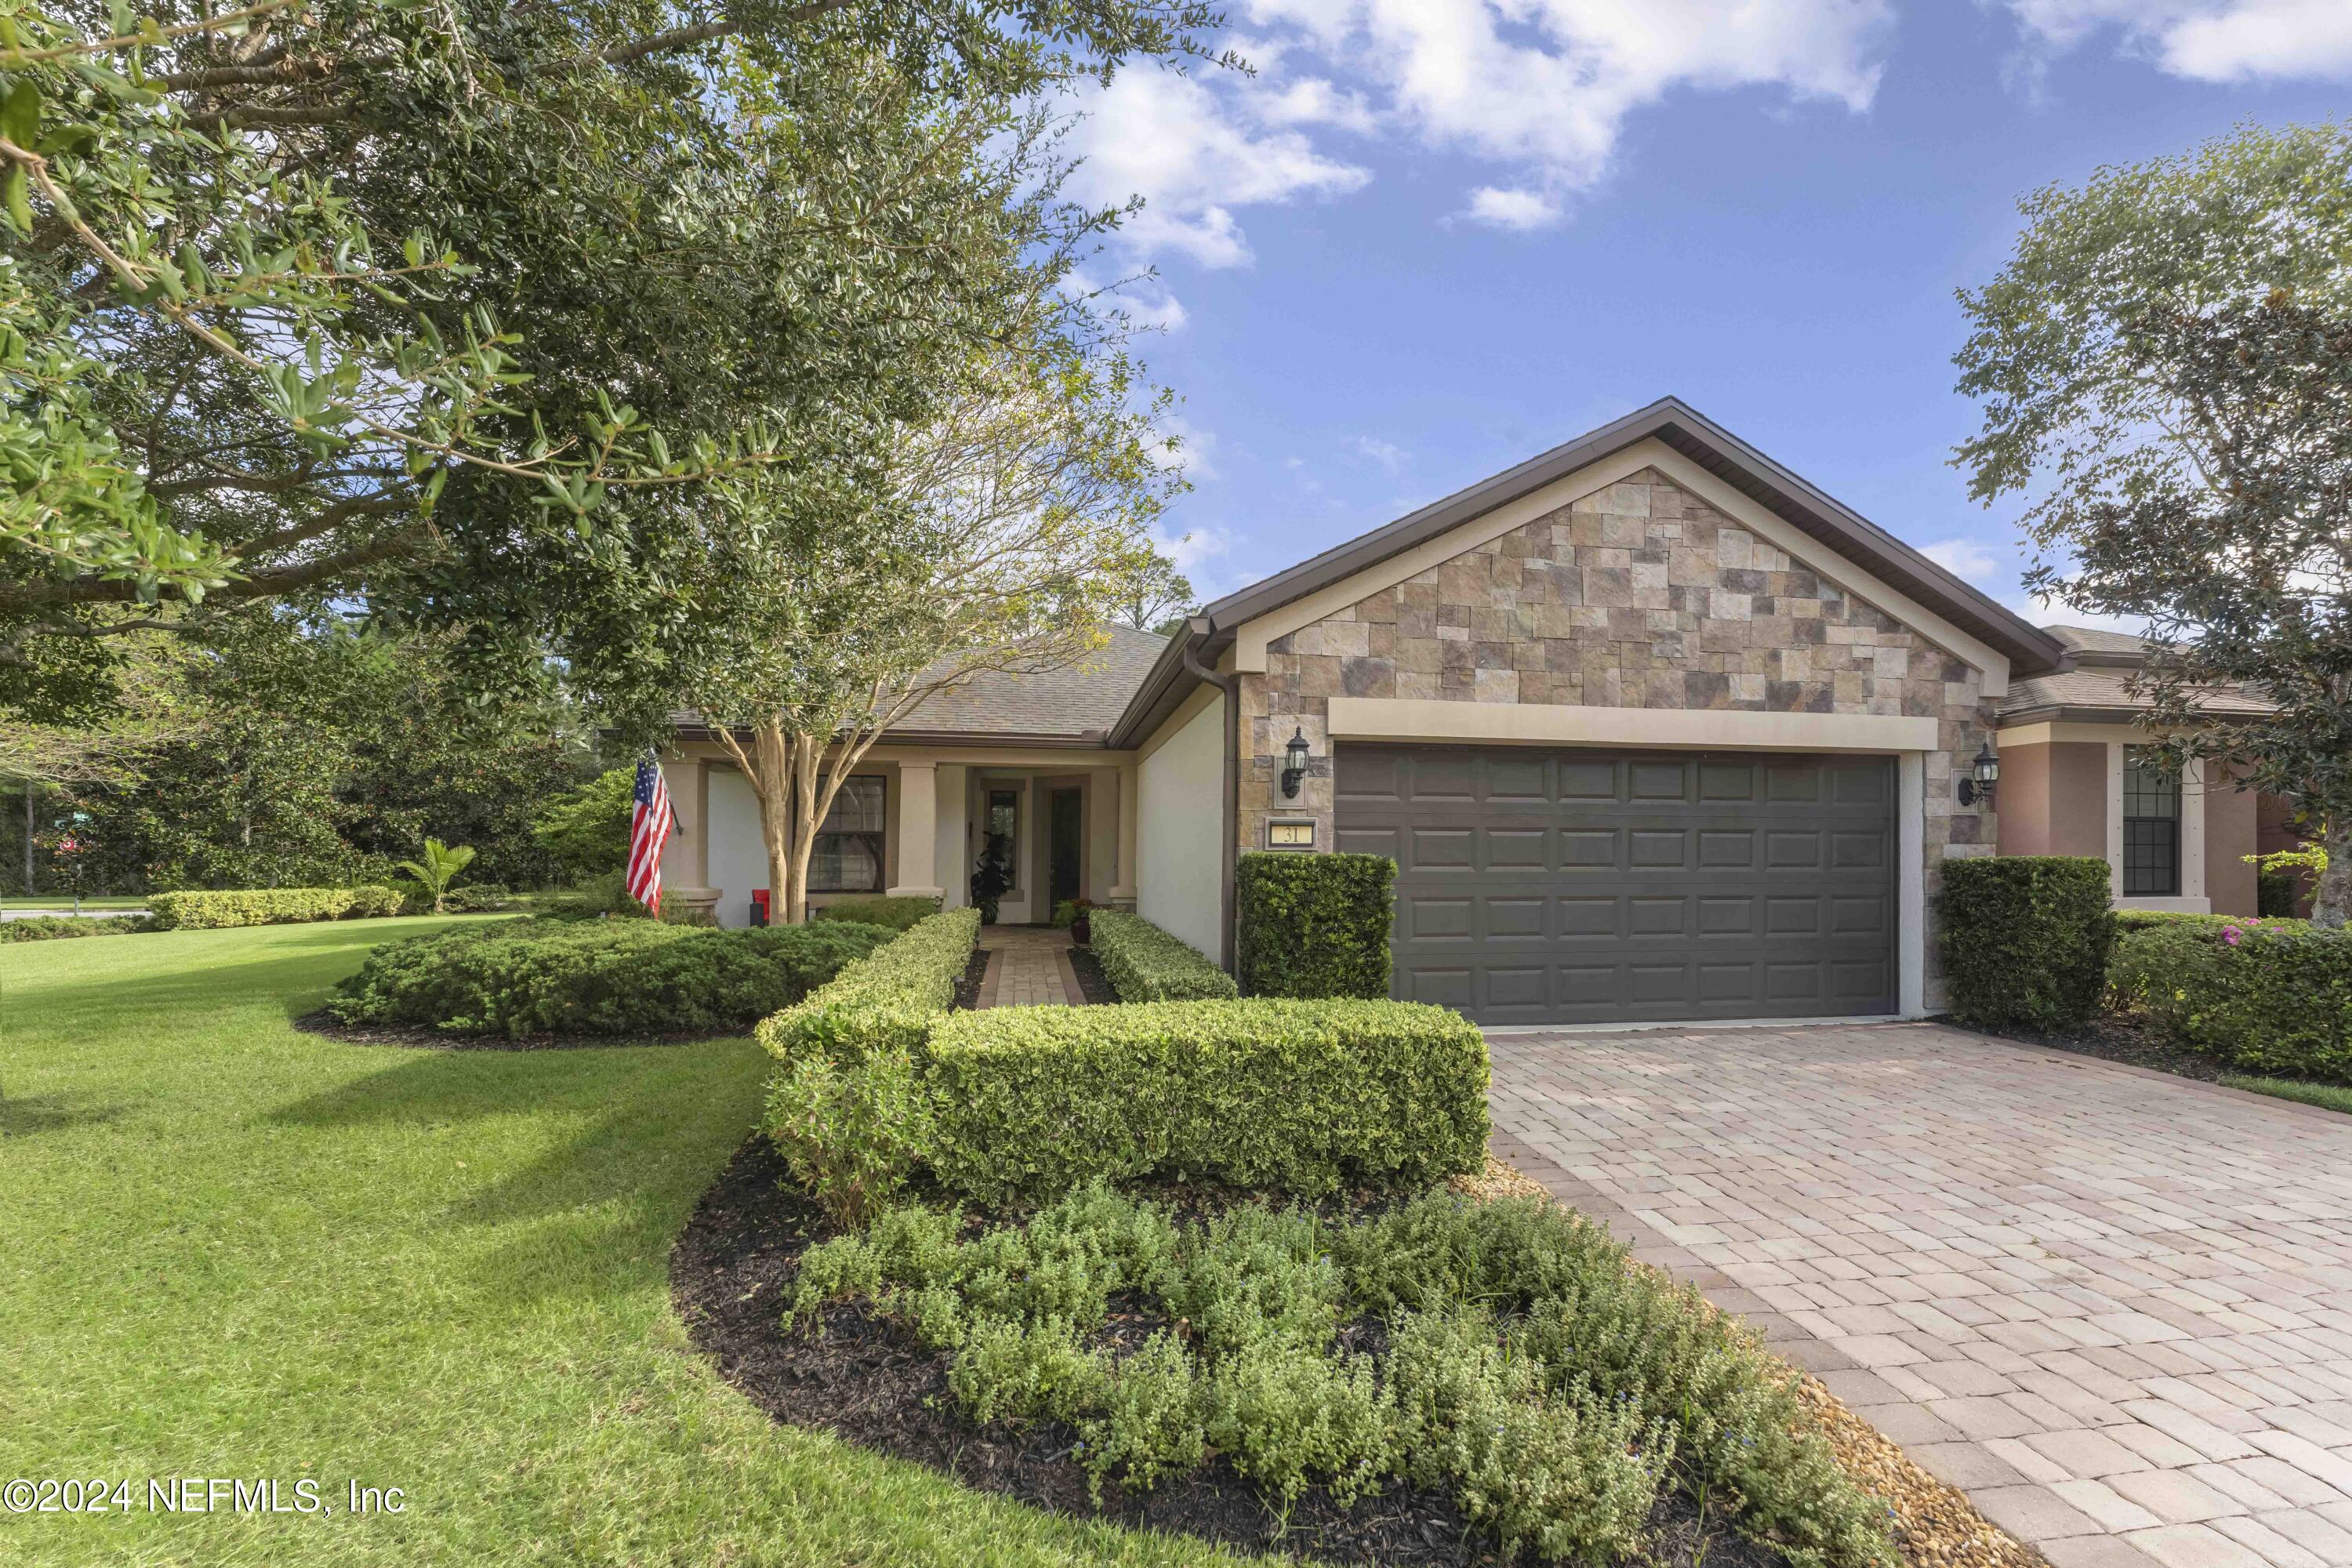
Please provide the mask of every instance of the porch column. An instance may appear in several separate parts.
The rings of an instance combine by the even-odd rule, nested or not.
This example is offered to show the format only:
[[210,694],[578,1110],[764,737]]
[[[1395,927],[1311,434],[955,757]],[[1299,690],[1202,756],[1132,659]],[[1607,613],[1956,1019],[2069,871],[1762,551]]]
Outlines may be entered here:
[[670,795],[675,829],[662,849],[662,865],[664,884],[674,887],[706,888],[709,873],[709,856],[708,763],[701,758],[674,753],[660,760],[666,786]]
[[936,873],[936,764],[929,762],[899,763],[898,774],[898,805],[896,844],[899,881],[887,889],[891,896],[936,897],[942,893]]
[[935,797],[937,811],[934,874],[943,888],[942,907],[950,909],[967,906],[969,868],[966,848],[969,785],[967,766],[960,763],[937,765]]
[[1129,763],[1105,772],[1114,780],[1118,801],[1118,838],[1113,879],[1108,896],[1114,905],[1132,910],[1137,898],[1138,781],[1136,765]]

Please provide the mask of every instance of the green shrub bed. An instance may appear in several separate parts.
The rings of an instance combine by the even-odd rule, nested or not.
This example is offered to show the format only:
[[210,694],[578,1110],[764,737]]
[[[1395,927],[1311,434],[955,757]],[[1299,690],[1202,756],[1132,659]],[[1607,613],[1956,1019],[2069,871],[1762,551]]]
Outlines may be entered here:
[[899,896],[856,898],[836,900],[814,910],[814,920],[847,921],[883,927],[895,931],[906,931],[925,919],[940,912],[940,900],[935,897]]
[[378,947],[329,1000],[329,1013],[348,1024],[427,1026],[452,1034],[503,1036],[709,1034],[740,1029],[793,1003],[889,939],[881,929],[837,922],[762,930],[697,929],[646,921],[587,921],[554,919],[526,919],[464,926]]
[[1105,910],[1090,911],[1090,946],[1108,981],[1122,1003],[1134,1003],[1230,998],[1239,994],[1234,980],[1202,953],[1171,933],[1134,913]]
[[2115,998],[2172,1043],[2204,1051],[2250,1073],[2352,1084],[2352,932],[2318,930],[2303,921],[2206,919],[2155,924],[2127,932],[2118,943],[2109,972]]
[[897,1198],[931,1147],[930,1101],[918,1059],[932,1027],[952,1006],[957,982],[970,964],[980,930],[980,911],[968,908],[929,916],[844,972],[797,1005],[761,1022],[754,1036],[782,1066],[772,1084],[761,1126],[793,1173],[835,1215],[854,1224]]
[[1236,964],[1241,989],[1249,995],[1381,998],[1389,995],[1396,862],[1387,857],[1349,853],[1297,854],[1258,852],[1240,856],[1236,874]]
[[950,1192],[992,1205],[1057,1194],[1089,1177],[1203,1178],[1250,1189],[1317,1195],[1346,1184],[1406,1190],[1481,1167],[1487,1133],[1488,1055],[1479,1030],[1449,1010],[1402,1002],[1254,999],[1091,1007],[1003,1008],[948,1015],[929,1032],[927,1073],[932,1103],[930,1165]]
[[147,900],[154,929],[215,929],[325,921],[344,918],[379,918],[401,913],[404,894],[389,887],[362,887],[353,889],[285,889],[215,891],[196,890],[159,893]]
[[976,1423],[1064,1423],[1092,1484],[1150,1492],[1222,1458],[1281,1516],[1318,1486],[1341,1502],[1406,1487],[1442,1489],[1511,1557],[1608,1563],[1640,1552],[1663,1488],[1704,1495],[1746,1535],[1817,1568],[1894,1564],[1883,1507],[1854,1487],[1801,1413],[1792,1376],[1691,1290],[1636,1265],[1605,1230],[1542,1199],[1482,1203],[1437,1193],[1368,1218],[1244,1204],[1199,1224],[1096,1183],[1077,1189],[1020,1226],[974,1231],[961,1212],[906,1207],[803,1253],[783,1319],[786,1332],[816,1332],[826,1303],[851,1300],[897,1321],[948,1362],[949,1395]]
[[1954,1016],[1964,1022],[1997,1027],[2016,1026],[2053,1032],[2078,1027],[2096,1014],[2105,991],[2107,962],[2116,926],[2110,906],[2110,870],[2104,860],[2067,857],[1988,857],[1944,862],[1939,940]]
[[135,915],[98,917],[38,917],[0,921],[0,944],[41,941],[133,933],[157,928],[148,916]]

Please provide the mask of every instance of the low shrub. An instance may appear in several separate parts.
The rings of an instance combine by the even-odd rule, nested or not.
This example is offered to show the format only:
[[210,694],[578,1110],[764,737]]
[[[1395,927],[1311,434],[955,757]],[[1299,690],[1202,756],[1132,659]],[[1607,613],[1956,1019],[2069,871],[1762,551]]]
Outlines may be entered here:
[[431,1026],[452,1033],[479,1035],[711,1033],[738,1029],[795,1001],[889,939],[880,929],[843,923],[751,931],[698,930],[647,921],[587,921],[529,919],[467,925],[381,946],[338,989],[328,1008],[345,1022]]
[[[443,896],[444,910],[448,912],[491,912],[506,909],[514,898],[509,887],[494,883],[478,883],[447,889]],[[430,898],[427,894],[426,902],[429,909]]]
[[940,901],[937,897],[893,896],[840,900],[816,909],[812,915],[814,920],[849,921],[883,927],[897,931],[908,931],[921,921],[940,912]]
[[[893,1199],[935,1145],[932,1103],[919,1062],[927,1033],[948,1010],[978,940],[980,911],[966,908],[927,917],[852,964],[799,1004],[760,1021],[754,1036],[783,1066],[772,1083],[762,1127],[794,1174],[829,1212],[845,1223],[856,1224]],[[829,921],[798,929],[822,931]]]
[[2104,860],[2069,857],[1985,857],[1944,862],[1939,938],[1954,1016],[1971,1024],[2052,1030],[2077,1027],[2095,1014],[2103,996],[2116,924],[2110,907],[2110,870]]
[[131,915],[98,917],[37,917],[0,921],[0,944],[39,941],[132,933],[155,928],[147,915]]
[[1399,1002],[1247,1000],[1093,1007],[1009,1008],[954,1014],[937,1020],[927,1041],[936,1134],[931,1165],[948,1189],[992,1205],[1054,1194],[1093,1176],[1120,1179],[1150,1173],[1211,1179],[1254,1189],[1315,1194],[1348,1183],[1406,1188],[1479,1167],[1487,1136],[1487,1054],[1478,1029],[1447,1009]]
[[351,901],[345,911],[346,918],[360,919],[393,917],[406,912],[421,912],[429,907],[429,898],[424,901],[423,910],[410,910],[410,894],[395,886],[372,886],[357,887],[351,891]]
[[2300,919],[2238,916],[2124,909],[2115,911],[2118,939],[2137,931],[2155,930],[2194,929],[2217,932],[2228,927],[2277,927],[2309,930],[2310,922]]
[[1120,1002],[1136,1003],[1235,997],[1239,991],[1233,978],[1189,944],[1135,913],[1105,910],[1089,912],[1090,946]]
[[2300,921],[2235,921],[2217,917],[2134,930],[2119,942],[2109,973],[2116,997],[2172,1042],[2211,1054],[2251,1073],[2352,1084],[2352,931],[2320,930]]
[[1236,872],[1236,964],[1241,989],[1251,996],[1383,998],[1389,994],[1396,863],[1387,857],[1349,853],[1298,854],[1259,852],[1239,856]]
[[[968,908],[931,915],[845,969],[824,986],[793,1006],[761,1021],[754,1034],[770,1053],[787,1065],[814,1054],[838,1058],[856,1058],[880,1047],[910,1052],[919,1047],[931,1023],[952,1005],[955,990],[978,941],[979,911]],[[814,922],[802,930],[824,928],[833,922]]]
[[215,929],[334,920],[352,913],[355,901],[366,902],[372,910],[377,889],[277,889],[222,891],[192,890],[159,893],[150,897],[147,903],[156,929]]
[[[961,1213],[901,1209],[804,1253],[782,1320],[814,1331],[824,1302],[860,1297],[950,1359],[949,1394],[975,1421],[1055,1420],[1077,1429],[1073,1453],[1094,1479],[1145,1492],[1222,1456],[1280,1511],[1316,1484],[1345,1500],[1402,1484],[1443,1490],[1512,1558],[1612,1562],[1639,1549],[1664,1484],[1721,1500],[1740,1532],[1811,1568],[1892,1568],[1885,1511],[1839,1468],[1797,1401],[1795,1377],[1694,1292],[1639,1266],[1600,1227],[1544,1200],[1480,1203],[1436,1193],[1365,1220],[1244,1203],[1208,1222],[1180,1226],[1171,1209],[1090,1183],[1017,1226],[970,1231]],[[1164,1321],[1131,1354],[1118,1355],[1109,1334],[1113,1301],[1124,1319]],[[1386,1331],[1342,1337],[1343,1328],[1376,1324]]]

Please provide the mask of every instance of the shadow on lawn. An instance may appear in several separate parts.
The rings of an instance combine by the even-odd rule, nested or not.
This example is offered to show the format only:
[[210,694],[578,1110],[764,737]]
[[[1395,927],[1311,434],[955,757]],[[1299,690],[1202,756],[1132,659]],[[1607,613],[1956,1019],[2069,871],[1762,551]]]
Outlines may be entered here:
[[[540,1150],[492,1176],[503,1159],[485,1153],[482,1180],[437,1207],[409,1203],[394,1188],[379,1194],[386,1203],[408,1205],[418,1221],[512,1232],[478,1258],[481,1284],[508,1296],[594,1295],[610,1287],[616,1265],[645,1263],[658,1280],[662,1258],[701,1194],[745,1136],[757,1110],[761,1054],[748,1039],[682,1047],[584,1048],[556,1053],[423,1052],[266,1113],[269,1124],[309,1129],[436,1128],[471,1121],[527,1117],[550,1131]],[[559,1242],[548,1230],[551,1221],[566,1232]]]
[[0,1138],[28,1137],[69,1128],[103,1125],[119,1119],[128,1108],[122,1103],[76,1104],[80,1097],[66,1092],[12,1097],[0,1092]]

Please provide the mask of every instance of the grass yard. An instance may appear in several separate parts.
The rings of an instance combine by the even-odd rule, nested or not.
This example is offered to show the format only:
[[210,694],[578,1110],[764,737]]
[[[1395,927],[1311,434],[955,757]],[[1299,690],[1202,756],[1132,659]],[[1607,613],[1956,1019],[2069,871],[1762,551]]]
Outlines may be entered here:
[[[182,932],[0,948],[0,1477],[131,1478],[143,1506],[146,1478],[276,1478],[289,1507],[299,1478],[316,1479],[333,1515],[0,1515],[0,1562],[35,1563],[1174,1564],[1235,1561],[1199,1543],[1080,1523],[969,1492],[924,1469],[771,1424],[693,1355],[669,1307],[665,1262],[673,1237],[755,1118],[767,1059],[751,1042],[527,1053],[415,1050],[337,1044],[290,1028],[375,942],[431,928],[411,920]],[[404,1513],[348,1516],[343,1488],[349,1481],[404,1491]]]
[[2352,1115],[2352,1088],[2299,1080],[2227,1074],[2219,1080],[2229,1087],[2300,1102]]

